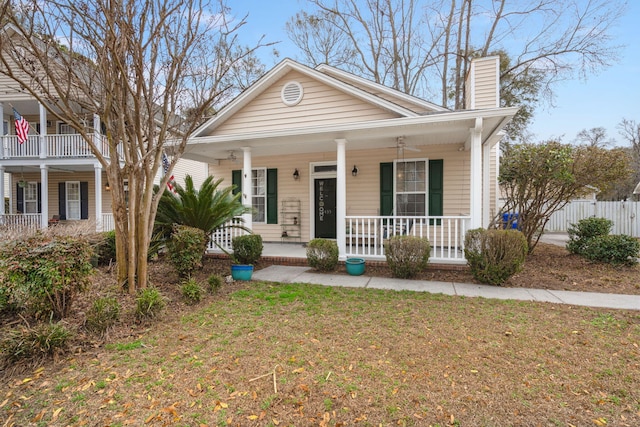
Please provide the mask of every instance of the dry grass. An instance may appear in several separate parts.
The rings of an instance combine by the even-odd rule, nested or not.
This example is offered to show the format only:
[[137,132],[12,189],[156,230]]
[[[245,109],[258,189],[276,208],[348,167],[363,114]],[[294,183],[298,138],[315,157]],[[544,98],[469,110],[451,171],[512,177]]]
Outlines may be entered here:
[[[186,306],[180,299],[177,276],[162,264],[155,264],[154,281],[170,300],[169,309],[153,324],[137,324],[131,319],[131,301],[123,298],[125,317],[106,342],[86,335],[74,355],[26,372],[6,372],[0,381],[0,425],[92,426],[96,425],[257,426],[394,426],[398,425],[529,426],[640,425],[640,313],[536,303],[464,298],[415,293],[325,287],[299,284],[239,283],[224,285],[218,295],[209,295],[197,306]],[[228,265],[210,261],[198,280],[203,281],[212,271],[228,272]],[[104,293],[112,277],[105,273],[96,279],[95,293]],[[78,306],[78,319],[88,303]]]

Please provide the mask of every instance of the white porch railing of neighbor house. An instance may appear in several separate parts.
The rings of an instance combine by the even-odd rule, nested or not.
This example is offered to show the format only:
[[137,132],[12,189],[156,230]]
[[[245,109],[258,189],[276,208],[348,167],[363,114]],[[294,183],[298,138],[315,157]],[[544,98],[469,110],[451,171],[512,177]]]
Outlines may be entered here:
[[115,225],[114,218],[112,213],[104,213],[101,215],[102,219],[102,230],[106,232],[107,231],[111,231],[115,229]]
[[211,238],[208,245],[207,250],[212,252],[219,251],[220,247],[227,251],[232,252],[232,242],[233,238],[239,236],[247,234],[247,232],[240,228],[236,227],[237,225],[242,224],[242,218],[235,218],[226,223],[212,234]]
[[346,256],[362,256],[372,258],[385,258],[384,241],[388,238],[395,235],[408,235],[428,238],[431,245],[431,251],[430,262],[464,262],[464,237],[470,223],[471,218],[466,216],[426,216],[422,217],[404,216],[346,216]]
[[35,229],[39,229],[41,224],[41,215],[36,213],[37,214],[5,214],[0,216],[0,227],[13,230]]
[[[86,141],[78,134],[55,134],[55,135],[45,135],[47,157],[63,158],[90,157],[93,155]],[[40,136],[34,135],[30,135],[27,141],[21,144],[18,141],[17,136],[8,135],[0,137],[2,144],[0,144],[0,158],[10,159],[11,158],[39,158],[41,153]],[[96,144],[100,148],[103,155],[108,156],[109,152],[108,142],[98,134],[93,134],[92,137],[96,139]]]

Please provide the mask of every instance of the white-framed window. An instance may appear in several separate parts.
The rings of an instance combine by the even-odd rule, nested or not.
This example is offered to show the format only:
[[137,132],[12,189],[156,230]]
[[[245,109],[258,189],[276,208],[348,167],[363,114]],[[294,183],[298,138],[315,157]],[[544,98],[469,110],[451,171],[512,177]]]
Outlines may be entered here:
[[71,134],[75,134],[75,131],[68,123],[64,122],[58,122],[58,133],[62,135]]
[[76,181],[66,181],[66,219],[71,220],[81,220],[81,197],[80,182]]
[[395,187],[396,191],[394,211],[398,216],[421,216],[426,215],[427,203],[427,162],[425,159],[413,160],[396,160],[395,165]]
[[252,169],[252,198],[253,218],[253,222],[260,223],[266,223],[266,208],[267,186],[267,174],[266,168]]
[[24,196],[23,203],[24,213],[29,214],[38,213],[38,186],[36,182],[26,182],[24,189]]

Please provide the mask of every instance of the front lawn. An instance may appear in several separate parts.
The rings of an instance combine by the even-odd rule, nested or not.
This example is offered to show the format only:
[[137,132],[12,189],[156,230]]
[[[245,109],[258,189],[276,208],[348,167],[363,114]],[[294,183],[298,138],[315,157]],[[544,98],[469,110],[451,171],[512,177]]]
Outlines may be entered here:
[[0,425],[84,426],[165,425],[188,426],[394,426],[398,425],[523,426],[640,425],[640,313],[537,303],[475,299],[416,293],[253,282],[225,285],[219,294],[208,296],[197,306],[170,305],[166,312],[152,323],[117,328],[106,342],[96,341],[94,348],[83,347],[67,357],[20,373],[7,371],[0,381]]

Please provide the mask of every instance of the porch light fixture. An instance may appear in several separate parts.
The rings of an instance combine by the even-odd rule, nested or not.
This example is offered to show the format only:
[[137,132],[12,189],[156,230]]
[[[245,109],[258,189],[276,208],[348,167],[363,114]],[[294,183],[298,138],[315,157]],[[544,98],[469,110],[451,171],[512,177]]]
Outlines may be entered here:
[[294,180],[298,180],[300,177],[300,175],[298,170],[297,167],[294,171],[293,176]]
[[352,176],[356,177],[359,171],[356,165],[354,165],[354,166],[351,172],[352,172]]
[[110,191],[111,189],[109,182],[108,181],[106,182],[104,187],[105,191]]

